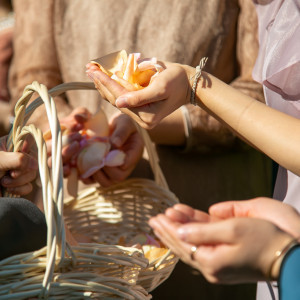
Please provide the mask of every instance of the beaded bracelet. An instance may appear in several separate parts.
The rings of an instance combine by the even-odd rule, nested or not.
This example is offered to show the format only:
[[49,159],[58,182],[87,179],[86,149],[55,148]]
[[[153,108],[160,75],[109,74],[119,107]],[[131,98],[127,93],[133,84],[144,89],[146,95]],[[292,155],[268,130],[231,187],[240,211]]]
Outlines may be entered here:
[[299,244],[299,243],[298,239],[292,239],[287,245],[282,248],[284,249],[278,250],[275,252],[275,256],[271,264],[268,274],[268,278],[273,279],[273,275],[272,277],[274,266],[275,268],[276,263],[281,263],[284,257],[289,251],[290,250],[294,247]]
[[207,61],[208,57],[203,57],[200,61],[198,66],[196,68],[196,72],[194,76],[191,78],[195,77],[192,87],[191,95],[190,99],[190,103],[194,105],[196,105],[195,97],[197,85],[203,69]]

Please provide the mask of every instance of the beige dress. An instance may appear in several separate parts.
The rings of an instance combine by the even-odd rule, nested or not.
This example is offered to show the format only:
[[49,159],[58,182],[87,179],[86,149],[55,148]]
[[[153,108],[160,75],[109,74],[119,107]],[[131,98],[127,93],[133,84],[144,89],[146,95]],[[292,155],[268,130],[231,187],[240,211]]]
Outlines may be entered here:
[[[257,52],[256,27],[256,16],[250,0],[163,0],[120,0],[116,1],[98,0],[15,0],[16,24],[14,45],[15,51],[10,83],[11,92],[15,100],[21,95],[25,85],[35,80],[52,87],[62,82],[79,81],[89,81],[85,74],[85,66],[90,60],[124,48],[129,52],[141,52],[145,58],[155,56],[161,59],[196,66],[202,56],[209,56],[206,70],[263,102],[261,86],[252,80],[251,75]],[[270,161],[262,154],[245,145],[217,121],[199,108],[189,105],[183,109],[187,131],[187,143],[185,148],[158,146],[161,164],[171,190],[185,203],[206,210],[212,203],[232,199],[242,199],[264,195],[271,196],[271,172]],[[154,299],[253,299],[255,292],[255,285],[223,286],[209,285],[199,274],[180,262],[169,280],[153,292]],[[93,113],[102,105],[109,114],[115,109],[102,100],[97,92],[91,91],[67,92],[66,98],[56,99],[60,116],[67,114],[76,106],[87,106]],[[149,176],[149,169],[143,169],[143,176]],[[35,113],[35,122],[39,122],[40,115]]]
[[12,41],[13,36],[14,16],[9,1],[4,0],[0,2],[0,136],[6,135],[9,128],[9,121],[10,104],[9,106],[10,97],[8,85],[8,74],[13,52]]

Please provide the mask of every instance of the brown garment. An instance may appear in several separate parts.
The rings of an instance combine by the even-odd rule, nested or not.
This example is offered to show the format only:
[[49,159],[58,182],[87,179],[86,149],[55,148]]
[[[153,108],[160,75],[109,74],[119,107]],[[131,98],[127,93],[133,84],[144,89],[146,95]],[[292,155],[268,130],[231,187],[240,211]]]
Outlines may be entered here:
[[[62,82],[79,81],[89,81],[85,74],[85,66],[90,60],[124,48],[129,52],[141,52],[145,58],[155,56],[160,59],[196,66],[203,55],[210,57],[205,70],[262,101],[262,91],[260,85],[252,81],[251,74],[257,51],[255,12],[251,0],[134,0],[107,1],[103,0],[40,0],[14,0],[16,16],[15,52],[10,84],[12,96],[15,100],[20,96],[25,86],[35,80],[45,84],[50,88]],[[232,133],[200,108],[188,105],[185,117],[189,128],[187,145],[190,150],[205,149],[207,153],[185,152],[174,147],[159,147],[158,149],[163,170],[170,187],[182,202],[206,210],[210,204],[230,199],[243,199],[263,195],[270,195],[270,161],[262,154],[241,144]],[[253,299],[255,294],[254,285],[240,286],[217,286],[208,284],[200,275],[194,276],[190,268],[180,263],[169,280],[153,292],[154,299]],[[77,91],[67,93],[67,98],[56,99],[60,116],[65,115],[78,106],[85,106],[94,113],[102,104],[109,115],[114,109],[101,99],[97,92]],[[42,119],[36,111],[31,119],[37,123]],[[145,177],[147,172],[143,170]]]
[[0,6],[0,136],[7,134],[9,126],[9,122],[10,106],[8,102],[10,101],[10,95],[9,91],[8,84],[9,69],[13,53],[12,38],[13,40],[13,30],[14,18],[8,1],[1,1]]

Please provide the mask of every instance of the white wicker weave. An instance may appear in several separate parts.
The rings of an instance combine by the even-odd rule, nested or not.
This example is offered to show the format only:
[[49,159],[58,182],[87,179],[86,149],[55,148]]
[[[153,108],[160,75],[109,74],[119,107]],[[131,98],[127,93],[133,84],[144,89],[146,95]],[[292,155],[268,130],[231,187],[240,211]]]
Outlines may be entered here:
[[[16,105],[14,126],[8,140],[7,146],[9,151],[19,151],[25,138],[29,134],[33,136],[37,144],[40,175],[42,185],[44,209],[48,229],[47,246],[37,251],[13,256],[0,261],[0,299],[33,299],[38,298],[61,299],[83,299],[87,298],[104,299],[148,299],[152,297],[148,293],[169,277],[179,259],[169,251],[150,264],[141,251],[135,248],[118,246],[118,242],[121,236],[128,241],[137,234],[142,233],[153,234],[147,222],[150,217],[163,211],[168,207],[178,202],[177,198],[169,190],[162,172],[159,166],[156,152],[146,132],[138,127],[144,139],[156,182],[146,179],[130,179],[108,188],[93,188],[81,191],[76,199],[63,199],[63,182],[61,152],[61,133],[53,97],[68,90],[85,89],[95,89],[92,83],[71,83],[60,85],[49,91],[37,82],[33,83],[25,88],[23,95]],[[45,105],[52,135],[52,170],[48,169],[46,147],[40,130],[31,125],[25,126],[32,113],[41,104]],[[66,242],[63,215],[71,231],[89,236],[93,243],[81,244],[77,247],[71,247]],[[36,92],[41,96],[27,106],[31,96]]]

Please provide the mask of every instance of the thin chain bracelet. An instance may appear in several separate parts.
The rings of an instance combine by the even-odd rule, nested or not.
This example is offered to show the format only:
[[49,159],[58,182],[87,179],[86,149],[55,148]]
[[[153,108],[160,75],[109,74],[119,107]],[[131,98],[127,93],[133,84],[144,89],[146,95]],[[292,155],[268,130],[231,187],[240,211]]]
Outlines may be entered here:
[[191,95],[190,99],[190,103],[194,105],[197,105],[195,100],[195,96],[198,82],[202,72],[202,70],[204,67],[207,61],[208,57],[203,57],[200,61],[198,66],[196,67],[196,71],[195,75],[191,78],[195,77],[192,87]]
[[292,239],[290,242],[281,249],[276,251],[275,254],[275,256],[271,264],[268,274],[268,278],[273,278],[272,273],[273,275],[273,270],[276,263],[281,263],[284,257],[289,251],[290,250],[297,245],[299,245],[299,239]]

